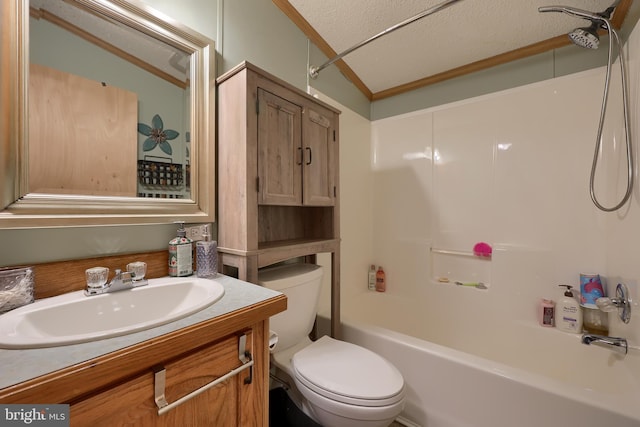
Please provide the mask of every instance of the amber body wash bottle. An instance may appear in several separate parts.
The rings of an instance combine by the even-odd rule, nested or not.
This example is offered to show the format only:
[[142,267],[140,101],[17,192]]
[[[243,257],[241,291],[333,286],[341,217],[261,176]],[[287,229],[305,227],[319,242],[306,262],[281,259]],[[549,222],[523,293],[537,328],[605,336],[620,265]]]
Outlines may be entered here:
[[381,292],[385,292],[386,290],[386,276],[382,266],[379,266],[379,267],[376,273],[376,285],[375,287],[376,291]]

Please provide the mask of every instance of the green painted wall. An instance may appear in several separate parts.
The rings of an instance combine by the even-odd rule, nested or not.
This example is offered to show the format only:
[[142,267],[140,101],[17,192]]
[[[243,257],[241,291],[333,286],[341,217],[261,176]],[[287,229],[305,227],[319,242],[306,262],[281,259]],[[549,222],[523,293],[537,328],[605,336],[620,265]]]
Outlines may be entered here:
[[[554,77],[604,64],[602,57],[604,50],[587,55],[576,48],[568,48],[515,62],[376,102],[372,104],[346,79],[334,67],[324,70],[317,80],[307,81],[308,62],[318,66],[326,60],[315,46],[310,46],[306,38],[270,0],[145,0],[145,4],[215,40],[218,54],[218,75],[243,61],[247,60],[305,90],[308,84],[366,118],[373,120]],[[122,253],[164,249],[175,233],[175,225],[164,225],[49,228],[26,230],[0,230],[0,241],[6,242],[0,249],[0,266],[41,262]],[[629,21],[636,23],[640,4],[634,4]]]
[[478,72],[425,87],[393,97],[380,100],[372,103],[370,119],[375,120],[478,96],[524,85],[600,66],[606,64],[606,50],[588,51],[575,46],[567,47],[500,65]]

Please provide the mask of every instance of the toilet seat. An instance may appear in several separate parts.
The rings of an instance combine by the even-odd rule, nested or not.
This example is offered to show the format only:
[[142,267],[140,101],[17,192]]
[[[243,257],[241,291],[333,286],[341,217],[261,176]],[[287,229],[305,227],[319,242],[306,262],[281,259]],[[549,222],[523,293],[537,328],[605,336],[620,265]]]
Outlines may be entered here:
[[324,336],[293,355],[291,362],[296,380],[312,391],[329,399],[346,404],[369,407],[379,407],[393,405],[401,401],[404,397],[404,380],[399,371],[385,359],[370,350],[347,342],[339,341],[327,336]]

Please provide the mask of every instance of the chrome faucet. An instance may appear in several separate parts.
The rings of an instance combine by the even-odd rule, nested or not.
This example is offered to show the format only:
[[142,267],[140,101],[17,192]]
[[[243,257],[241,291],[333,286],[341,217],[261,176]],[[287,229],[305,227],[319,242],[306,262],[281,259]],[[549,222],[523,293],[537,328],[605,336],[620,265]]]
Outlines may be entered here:
[[606,348],[626,355],[628,351],[628,344],[625,338],[616,337],[612,337],[600,335],[586,333],[582,335],[581,343],[588,345],[592,345],[591,344]]
[[106,293],[110,293],[133,288],[146,285],[149,283],[145,278],[137,280],[135,278],[135,274],[131,272],[115,269],[115,275],[112,280],[101,287],[91,287],[87,286],[85,290],[85,295],[87,296],[98,295]]

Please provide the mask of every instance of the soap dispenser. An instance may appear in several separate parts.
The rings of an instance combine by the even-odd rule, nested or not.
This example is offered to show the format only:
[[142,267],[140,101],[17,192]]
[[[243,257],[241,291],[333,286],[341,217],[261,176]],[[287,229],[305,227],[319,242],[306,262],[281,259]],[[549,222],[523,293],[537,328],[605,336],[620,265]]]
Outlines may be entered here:
[[196,269],[198,277],[206,278],[215,277],[217,273],[217,242],[211,240],[211,237],[209,229],[209,224],[204,224],[203,241],[196,241]]
[[557,304],[556,317],[556,327],[563,331],[573,333],[582,333],[582,322],[583,324],[582,313],[578,302],[571,291],[572,286],[568,285],[558,285],[561,287],[566,287],[567,289],[564,293],[564,295]]
[[176,222],[179,226],[176,237],[169,241],[169,249],[168,272],[169,276],[178,277],[189,276],[193,274],[193,249],[192,240],[186,237],[186,231],[184,227],[184,222]]

